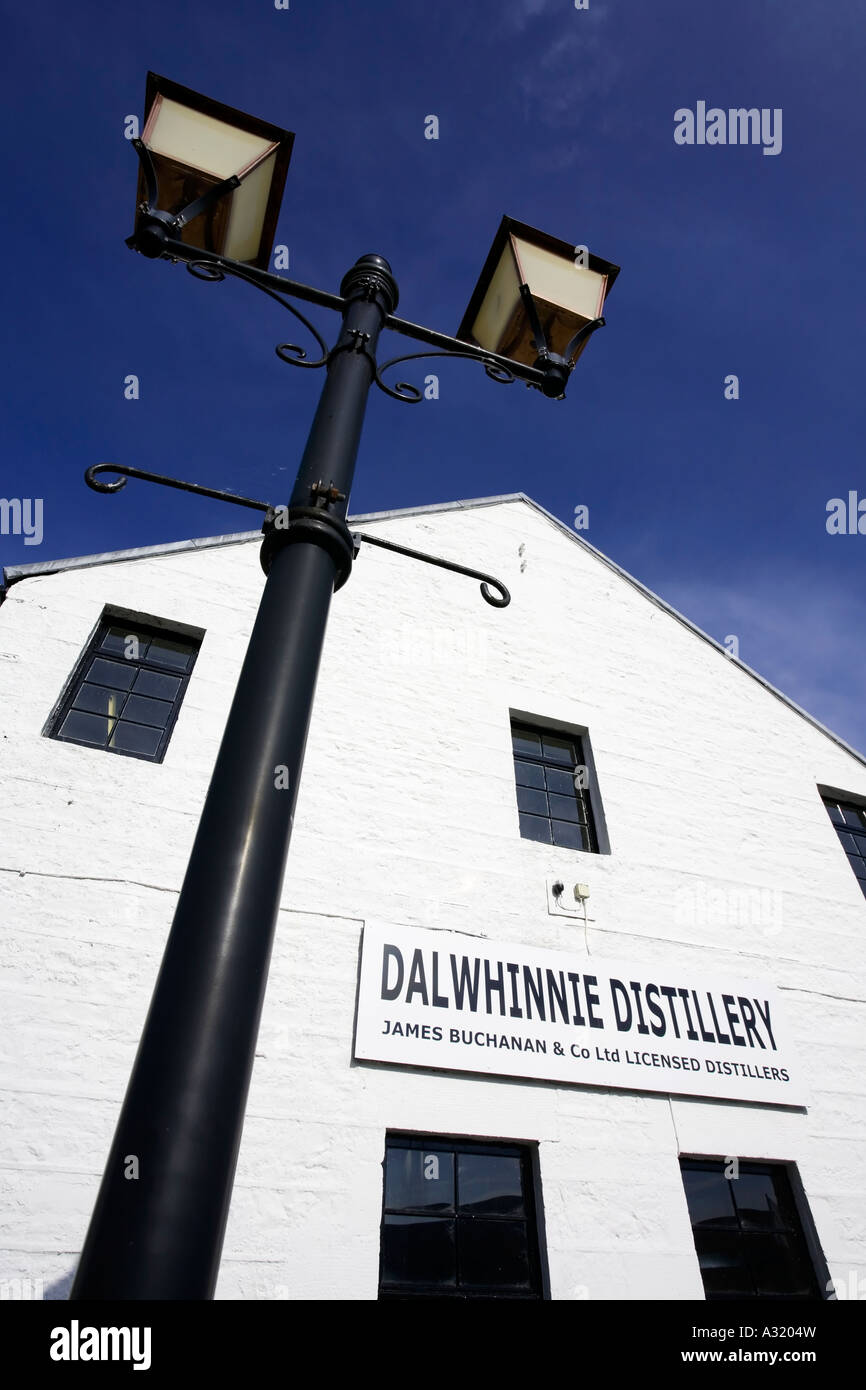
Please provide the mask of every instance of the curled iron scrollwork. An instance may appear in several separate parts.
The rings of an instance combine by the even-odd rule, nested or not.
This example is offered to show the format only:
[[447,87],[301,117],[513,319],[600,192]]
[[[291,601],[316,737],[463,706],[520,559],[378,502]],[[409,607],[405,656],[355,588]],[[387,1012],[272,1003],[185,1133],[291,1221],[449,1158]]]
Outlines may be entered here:
[[376,383],[383,392],[393,398],[410,403],[418,403],[424,399],[423,393],[418,387],[406,382],[396,382],[392,387],[383,380],[383,373],[390,368],[406,361],[435,357],[462,358],[481,363],[488,377],[502,384],[509,384],[515,381],[515,375],[501,362],[487,358],[477,352],[448,350],[416,353],[395,357],[378,367],[375,376]]
[[246,274],[236,266],[232,264],[207,260],[186,261],[186,270],[196,278],[206,282],[218,282],[224,280],[227,274],[252,285],[277,302],[295,316],[305,327],[317,342],[321,355],[313,360],[307,360],[307,350],[300,345],[286,342],[277,345],[275,351],[281,360],[291,365],[312,369],[327,365],[329,351],[327,345],[315,326],[281,294],[260,283],[254,274]]

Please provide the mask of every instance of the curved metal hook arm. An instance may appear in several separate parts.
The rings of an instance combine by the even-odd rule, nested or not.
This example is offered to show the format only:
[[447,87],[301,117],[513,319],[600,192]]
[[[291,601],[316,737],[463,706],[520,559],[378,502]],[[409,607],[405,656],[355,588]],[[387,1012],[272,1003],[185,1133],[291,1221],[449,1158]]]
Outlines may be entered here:
[[436,357],[464,358],[482,363],[488,377],[503,384],[509,384],[515,381],[515,374],[501,362],[484,356],[482,353],[468,349],[464,350],[433,351],[403,355],[391,359],[377,368],[375,375],[375,380],[380,389],[392,398],[412,403],[419,403],[423,398],[423,393],[414,385],[404,382],[397,382],[393,388],[387,385],[382,378],[382,373],[391,367],[405,361]]
[[239,186],[241,181],[237,175],[233,175],[208,189],[199,197],[174,214],[160,213],[158,206],[158,179],[150,150],[139,137],[131,142],[139,158],[145,181],[146,201],[141,210],[164,221],[166,227],[179,231],[198,216],[207,211],[224,196]]
[[564,351],[563,356],[566,362],[570,363],[572,355],[580,344],[599,328],[605,326],[605,320],[602,316],[591,321],[582,327],[573,337]]
[[534,346],[540,357],[543,358],[549,355],[549,347],[539,317],[535,301],[528,284],[522,283],[519,287],[519,291],[524,308],[528,318]]
[[[357,549],[358,542],[365,541],[373,545],[482,581],[480,585],[482,595],[486,602],[493,606],[501,608],[509,605],[511,598],[509,591],[502,582],[489,575],[434,556],[429,555],[365,533],[353,532],[352,537]],[[491,593],[489,585],[499,591],[499,596]]]
[[314,361],[306,361],[306,350],[299,345],[288,343],[279,344],[276,349],[277,355],[289,364],[312,369],[321,367],[327,364],[329,350],[323,338],[314,325],[279,292],[262,283],[256,275],[246,273],[237,263],[224,259],[216,261],[201,259],[186,261],[186,270],[196,278],[206,282],[218,282],[223,280],[227,274],[254,286],[290,312],[305,326],[318,343],[322,356]]
[[207,211],[221,198],[234,189],[240,186],[240,180],[235,174],[213,187],[189,204],[173,217],[174,228],[181,229],[201,214]]
[[145,182],[146,197],[148,206],[152,208],[156,205],[158,196],[158,188],[155,167],[149,150],[140,138],[134,138],[131,142],[139,158]]
[[[85,483],[94,490],[106,493],[113,493],[125,487],[127,477],[132,477],[177,489],[266,512],[270,509],[270,504],[236,495],[222,490],[212,489],[127,466],[110,463],[103,463],[90,466],[85,473]],[[102,482],[97,480],[97,475],[106,471],[123,475],[112,482]]]

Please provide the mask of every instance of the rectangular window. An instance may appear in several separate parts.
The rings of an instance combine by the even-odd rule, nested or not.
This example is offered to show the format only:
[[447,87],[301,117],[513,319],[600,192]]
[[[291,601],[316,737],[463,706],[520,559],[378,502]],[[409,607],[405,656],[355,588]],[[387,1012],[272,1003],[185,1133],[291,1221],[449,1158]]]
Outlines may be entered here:
[[388,1135],[386,1142],[379,1299],[542,1299],[542,1287],[530,1150],[526,1146],[482,1143],[460,1139]]
[[157,762],[163,759],[197,655],[200,639],[138,622],[112,617],[103,619],[74,672],[60,706],[45,734],[56,739]]
[[856,804],[838,800],[825,796],[823,800],[831,820],[836,828],[837,834],[862,891],[866,896],[866,808]]
[[792,1299],[820,1299],[821,1295],[796,1206],[790,1178],[783,1164],[763,1164],[727,1159],[707,1160],[681,1159],[681,1167],[696,1248],[707,1301],[741,1298]]
[[521,837],[570,849],[598,852],[599,846],[588,793],[589,770],[584,753],[583,741],[579,735],[559,733],[553,730],[533,727],[512,721],[512,737],[517,801]]

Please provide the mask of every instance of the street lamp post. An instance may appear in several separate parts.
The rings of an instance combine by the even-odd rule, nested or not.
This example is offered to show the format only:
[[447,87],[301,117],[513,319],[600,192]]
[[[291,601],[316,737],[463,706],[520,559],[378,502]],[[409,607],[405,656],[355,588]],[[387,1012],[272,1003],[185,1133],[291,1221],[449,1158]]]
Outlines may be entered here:
[[[283,343],[277,353],[293,365],[326,368],[326,378],[288,507],[279,507],[118,465],[96,465],[86,473],[90,487],[115,492],[130,475],[265,511],[262,563],[267,579],[213,773],[123,1106],[70,1296],[77,1299],[207,1299],[214,1295],[311,711],[332,593],[347,580],[362,540],[478,578],[486,602],[502,608],[510,599],[505,586],[489,575],[348,530],[346,515],[366,404],[372,382],[395,398],[417,402],[421,393],[405,383],[387,386],[381,373],[404,357],[378,366],[375,347],[383,327],[423,341],[432,355],[470,357],[500,382],[521,379],[559,398],[579,347],[602,320],[578,317],[578,342],[551,354],[532,296],[520,298],[529,313],[534,362],[501,356],[468,332],[454,339],[393,317],[399,293],[388,262],[378,255],[363,255],[344,277],[338,297],[267,272],[267,234],[253,225],[252,210],[275,225],[271,195],[291,141],[280,131],[149,75],[149,129],[165,142],[157,160],[145,141],[137,142],[146,196],[130,246],[148,256],[183,261],[198,278],[222,280],[227,273],[255,284],[301,319],[319,341],[323,356],[312,363],[301,348]],[[236,120],[255,145],[242,151],[260,181],[228,217],[215,214],[220,201],[242,187],[242,178],[213,167],[214,123]],[[342,329],[331,350],[285,295],[340,310]],[[156,168],[166,168],[184,206],[160,209]],[[247,245],[248,260],[233,260],[214,248],[214,232]],[[192,130],[193,157],[183,158],[169,143]],[[484,325],[502,319],[502,306],[487,295]],[[104,470],[122,475],[114,483],[97,480]],[[203,235],[191,237],[197,218]]]

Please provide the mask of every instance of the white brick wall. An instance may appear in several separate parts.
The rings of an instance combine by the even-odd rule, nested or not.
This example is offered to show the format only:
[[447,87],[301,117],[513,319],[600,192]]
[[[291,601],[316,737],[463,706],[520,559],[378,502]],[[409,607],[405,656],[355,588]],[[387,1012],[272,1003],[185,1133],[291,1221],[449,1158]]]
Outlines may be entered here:
[[[703,1295],[677,1159],[679,1152],[796,1162],[832,1276],[847,1288],[866,1266],[862,1181],[866,1144],[863,934],[866,905],[815,788],[821,783],[866,796],[866,766],[524,501],[366,521],[364,529],[499,575],[513,592],[508,610],[485,605],[473,581],[367,547],[334,602],[302,783],[217,1297],[375,1299],[385,1129],[537,1140],[552,1297],[700,1299]],[[0,1279],[42,1278],[48,1297],[64,1292],[81,1246],[263,580],[255,541],[29,577],[13,585],[0,611],[2,988]],[[782,989],[812,1100],[804,1111],[351,1063],[359,935],[365,919],[483,935],[649,965],[673,960],[697,971],[766,980]],[[164,764],[118,757],[40,737],[42,728],[106,603],[207,631]],[[510,708],[589,728],[612,851],[609,856],[561,851],[519,838],[509,731]],[[589,923],[548,915],[545,881],[551,874],[590,883]],[[724,921],[708,895],[735,885],[765,904],[762,920]]]

